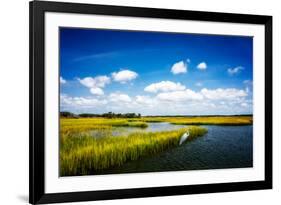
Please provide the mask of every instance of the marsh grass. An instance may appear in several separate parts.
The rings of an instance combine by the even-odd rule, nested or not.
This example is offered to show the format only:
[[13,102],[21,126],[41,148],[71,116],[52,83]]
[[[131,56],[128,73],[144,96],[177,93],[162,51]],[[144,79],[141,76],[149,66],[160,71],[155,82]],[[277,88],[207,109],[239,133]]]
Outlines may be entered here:
[[251,125],[253,122],[253,117],[251,116],[192,116],[190,117],[186,116],[184,117],[146,117],[129,119],[129,121],[133,122],[134,121],[140,121],[148,123],[153,122],[153,123],[160,122],[168,122],[172,124],[185,125],[226,125],[224,126],[231,125]]
[[[153,117],[131,118],[112,118],[114,119],[96,117],[94,118],[60,118],[60,176],[85,175],[111,168],[120,166],[128,161],[137,160],[146,156],[153,155],[164,151],[178,145],[179,140],[183,133],[189,130],[190,134],[188,141],[205,134],[207,129],[196,126],[191,126],[173,131],[151,132],[135,132],[128,135],[116,136],[112,136],[113,129],[117,129],[129,127],[146,128],[148,123],[157,122],[168,122],[172,124],[185,125],[249,125],[253,123],[252,116],[200,116],[196,117]],[[98,133],[102,137],[98,137],[95,133]],[[90,133],[94,133],[95,137]]]
[[212,117],[187,117],[169,118],[168,120],[171,124],[186,125],[222,125],[226,126],[230,125],[233,126],[238,125],[236,126],[245,125],[251,125],[253,122],[252,116],[216,116]]
[[168,122],[166,121],[170,118],[158,117],[143,117],[141,118],[136,118],[128,119],[130,122],[137,121],[145,122],[150,123],[156,123],[160,122],[158,123],[164,122]]
[[94,130],[98,129],[99,130],[106,129],[110,129],[113,127],[134,127],[145,128],[149,125],[145,122],[143,121],[131,121],[131,122],[126,119],[119,119],[95,118],[81,118],[77,119],[69,118],[71,119],[65,118],[61,118],[60,121],[60,131],[64,133],[83,132],[83,131]]
[[202,136],[208,131],[204,128],[192,126],[191,127],[179,129],[180,130],[157,132],[146,132],[148,133],[138,132],[132,133],[128,136],[122,136],[114,137],[110,136],[101,138],[96,138],[88,136],[78,137],[74,137],[70,135],[61,138],[60,147],[60,175],[62,176],[85,175],[93,173],[93,172],[120,166],[126,162],[129,161],[137,160],[143,157],[152,155],[164,151],[173,147],[178,146],[179,140],[183,133],[184,133],[188,130],[190,133],[189,141],[199,136]]

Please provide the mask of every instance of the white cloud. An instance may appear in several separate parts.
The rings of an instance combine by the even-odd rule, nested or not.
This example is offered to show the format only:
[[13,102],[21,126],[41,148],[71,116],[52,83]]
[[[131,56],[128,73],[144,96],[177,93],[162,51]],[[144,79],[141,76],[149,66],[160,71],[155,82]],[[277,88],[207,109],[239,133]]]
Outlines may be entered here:
[[73,108],[86,107],[94,107],[96,106],[103,105],[107,104],[107,101],[103,99],[104,100],[95,99],[97,98],[85,97],[72,97],[65,94],[61,94],[60,98],[60,102],[62,107],[69,107]]
[[134,79],[137,78],[138,74],[136,72],[129,70],[122,70],[118,72],[113,72],[112,75],[113,80],[121,83],[125,83]]
[[102,89],[97,87],[92,87],[94,88],[90,88],[90,92],[95,95],[104,95],[104,93]]
[[79,79],[78,77],[78,81],[83,85],[88,88],[90,88],[90,92],[95,95],[103,95],[104,93],[102,89],[100,89],[106,86],[106,85],[110,83],[110,78],[106,76],[99,76],[95,77],[86,77],[82,79]]
[[199,70],[206,70],[207,68],[207,64],[204,62],[202,62],[198,64],[197,67]]
[[161,100],[171,101],[175,101],[179,102],[180,101],[197,100],[202,100],[203,98],[203,96],[199,93],[197,93],[189,89],[188,89],[181,91],[167,92],[163,93],[159,93],[156,97]]
[[149,104],[151,100],[152,99],[148,96],[141,95],[137,95],[136,98],[136,102],[142,104]]
[[113,101],[111,102],[115,102],[128,103],[132,101],[132,100],[127,94],[119,93],[111,93],[108,98],[108,100]]
[[232,100],[241,97],[245,97],[247,96],[247,92],[244,90],[239,90],[234,88],[230,88],[224,89],[220,88],[212,90],[211,90],[204,88],[201,91],[202,94],[205,98],[213,100],[220,100],[227,99]]
[[231,75],[234,75],[239,73],[245,68],[241,66],[238,66],[234,68],[230,68],[226,71]]
[[135,98],[135,104],[140,105],[142,107],[148,106],[146,107],[152,107],[158,104],[156,99],[153,97],[148,96],[144,95],[137,95]]
[[60,75],[60,82],[61,84],[65,84],[66,82],[66,80],[62,77]]
[[220,88],[211,90],[204,88],[199,92],[196,92],[192,90],[188,89],[183,90],[179,91],[165,92],[159,93],[156,97],[157,99],[169,101],[179,101],[200,100],[230,100],[234,101],[234,100],[238,102],[240,98],[244,98],[248,96],[247,92],[245,90],[241,90],[233,88],[229,88],[225,89]]
[[242,105],[240,106],[244,107],[248,107],[248,104],[244,102],[240,104]]
[[182,90],[184,91],[165,92],[160,93],[155,96],[156,102],[155,106],[152,107],[150,111],[154,113],[154,109],[165,114],[166,113],[177,114],[182,115],[189,114],[193,115],[204,114],[241,114],[252,113],[252,105],[251,96],[248,95],[245,90],[241,90],[233,88],[221,89],[223,88],[213,89],[207,89],[205,88],[197,92],[193,90],[188,89]]
[[110,83],[110,78],[106,76],[98,76],[96,77],[86,77],[82,79],[78,79],[81,84],[89,88],[97,87],[101,88],[105,87],[105,85]]
[[176,63],[172,66],[171,71],[174,75],[182,73],[186,73],[188,69],[187,67],[187,63],[184,62],[184,61],[180,61]]
[[[247,85],[251,85],[252,81],[244,81],[242,85],[245,86],[245,89],[229,88],[208,89],[203,87],[200,91],[187,89],[186,86],[178,82],[164,81],[153,83],[144,88],[144,91],[149,92],[149,95],[137,93],[130,96],[128,94],[120,92],[113,92],[109,94],[104,93],[103,88],[110,83],[110,78],[106,76],[97,76],[95,77],[87,77],[82,79],[78,79],[81,84],[89,89],[89,92],[96,96],[92,97],[73,97],[63,94],[61,96],[61,110],[71,111],[77,113],[85,112],[96,113],[103,113],[111,111],[118,113],[124,113],[131,112],[140,113],[143,115],[171,115],[222,114],[241,114],[252,113],[252,96],[248,89]],[[202,83],[199,81],[194,85],[198,86],[202,86]]]
[[64,110],[73,111],[77,113],[86,112],[96,113],[115,112],[125,113],[130,112],[140,113],[143,115],[174,115],[219,114],[241,114],[252,113],[252,97],[244,90],[233,88],[227,88],[207,89],[205,88],[200,91],[196,91],[189,89],[170,91],[166,91],[156,92],[155,94],[130,96],[128,94],[119,92],[114,92],[109,95],[101,95],[97,97],[71,97],[61,94],[61,106]]
[[162,81],[160,82],[151,84],[146,87],[145,88],[144,90],[148,92],[155,93],[159,92],[163,92],[176,91],[185,90],[186,87],[180,83],[175,83],[171,81]]

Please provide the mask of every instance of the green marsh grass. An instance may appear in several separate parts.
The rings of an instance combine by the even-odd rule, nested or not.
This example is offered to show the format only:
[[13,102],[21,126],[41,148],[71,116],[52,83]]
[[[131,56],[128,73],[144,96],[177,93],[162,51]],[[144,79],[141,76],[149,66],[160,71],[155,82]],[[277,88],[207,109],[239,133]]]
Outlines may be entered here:
[[77,137],[69,135],[61,138],[60,145],[60,175],[62,176],[85,175],[109,168],[120,166],[128,161],[137,160],[143,157],[153,155],[157,153],[162,152],[173,147],[178,146],[179,140],[183,133],[184,133],[188,130],[190,134],[188,141],[200,136],[203,136],[207,131],[205,128],[194,126],[186,128],[182,128],[178,130],[158,132],[149,132],[145,133],[141,132],[132,133],[128,136],[123,136],[113,137],[111,136],[99,138],[90,137],[90,136]]
[[[129,127],[146,128],[148,123],[157,122],[168,122],[172,124],[185,125],[250,125],[254,122],[252,116],[212,116],[178,117],[165,117],[118,118],[113,119],[97,117],[89,118],[61,118],[60,123],[60,176],[85,175],[100,171],[114,167],[120,166],[128,161],[137,160],[143,157],[162,152],[178,145],[179,140],[183,133],[189,130],[190,134],[189,141],[196,137],[204,135],[207,131],[204,127],[192,126],[172,131],[152,132],[137,132],[124,136],[112,136],[112,130],[121,127]],[[99,137],[93,137],[88,133],[92,131],[103,134]]]

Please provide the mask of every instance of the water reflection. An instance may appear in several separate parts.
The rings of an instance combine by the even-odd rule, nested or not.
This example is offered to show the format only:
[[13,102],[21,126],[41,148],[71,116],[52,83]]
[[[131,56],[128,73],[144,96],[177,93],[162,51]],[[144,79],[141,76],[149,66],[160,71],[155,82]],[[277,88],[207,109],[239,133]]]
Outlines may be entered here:
[[147,123],[148,125],[149,126],[145,128],[135,127],[113,127],[110,129],[92,130],[87,133],[91,135],[91,136],[99,138],[99,137],[114,136],[127,136],[131,133],[136,132],[153,132],[166,131],[179,129],[183,127],[186,127],[186,125],[174,125],[167,122],[158,122],[156,123]]

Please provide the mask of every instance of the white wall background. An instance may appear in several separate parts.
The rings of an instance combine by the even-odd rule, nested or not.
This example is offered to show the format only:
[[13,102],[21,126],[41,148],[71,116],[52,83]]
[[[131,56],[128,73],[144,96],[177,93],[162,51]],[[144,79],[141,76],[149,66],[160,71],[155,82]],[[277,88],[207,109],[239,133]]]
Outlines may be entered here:
[[[19,0],[9,1],[1,1],[0,22],[1,24],[0,37],[0,115],[1,113],[0,124],[0,204],[27,204],[28,198],[28,98],[29,94],[28,89],[28,47],[29,43],[28,22],[28,0]],[[274,111],[274,142],[273,146],[274,152],[274,190],[208,194],[138,199],[115,200],[111,201],[89,202],[78,204],[110,204],[114,205],[145,204],[184,204],[233,205],[249,203],[250,204],[277,204],[281,200],[280,161],[281,151],[280,130],[281,98],[279,88],[281,88],[280,73],[281,65],[280,61],[281,45],[280,41],[281,31],[281,13],[279,1],[275,0],[257,0],[253,1],[249,0],[191,0],[187,1],[181,0],[156,0],[152,1],[136,0],[72,0],[72,2],[81,2],[101,4],[134,6],[192,10],[243,13],[273,15],[273,54],[273,61]]]

